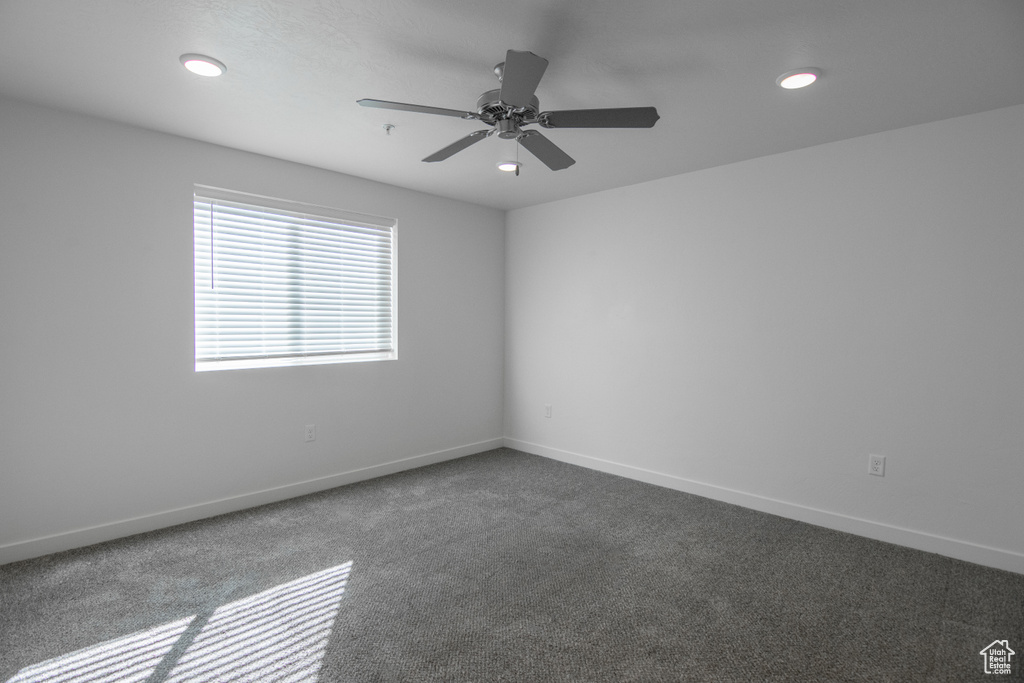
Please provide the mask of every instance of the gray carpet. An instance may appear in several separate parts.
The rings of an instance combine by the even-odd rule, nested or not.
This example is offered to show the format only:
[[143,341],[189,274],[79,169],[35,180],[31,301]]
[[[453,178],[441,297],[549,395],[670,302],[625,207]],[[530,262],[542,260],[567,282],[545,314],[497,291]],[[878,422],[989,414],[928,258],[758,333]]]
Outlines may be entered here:
[[[1024,577],[861,538],[509,450],[502,449],[255,509],[0,567],[0,681],[381,681],[925,681],[1020,680],[1024,653]],[[1015,650],[1010,676],[985,675],[980,650],[998,638]]]

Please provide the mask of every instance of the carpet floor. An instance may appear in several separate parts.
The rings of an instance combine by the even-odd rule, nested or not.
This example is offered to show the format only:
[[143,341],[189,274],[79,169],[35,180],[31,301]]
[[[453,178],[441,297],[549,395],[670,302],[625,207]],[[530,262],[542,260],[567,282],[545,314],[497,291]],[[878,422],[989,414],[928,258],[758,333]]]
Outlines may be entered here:
[[[980,681],[1024,679],[1024,576],[882,543],[510,450],[501,449],[257,508],[0,567],[0,681],[122,682],[219,681],[421,682],[436,681]],[[1011,650],[1009,675],[985,674],[985,665],[998,666],[980,652],[994,642]]]

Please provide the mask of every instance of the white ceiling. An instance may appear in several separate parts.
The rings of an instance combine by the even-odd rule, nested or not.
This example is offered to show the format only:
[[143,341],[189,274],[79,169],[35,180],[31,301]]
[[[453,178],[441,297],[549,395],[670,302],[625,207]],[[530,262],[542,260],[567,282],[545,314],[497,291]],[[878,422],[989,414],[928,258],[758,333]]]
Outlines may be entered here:
[[[6,95],[494,207],[515,208],[875,132],[1024,103],[1024,0],[225,0],[0,0],[0,92]],[[529,50],[551,61],[537,92],[543,110],[656,105],[662,118],[652,130],[555,129],[544,133],[578,161],[573,167],[553,173],[522,149],[523,173],[518,177],[495,170],[496,161],[515,156],[515,143],[491,137],[441,163],[422,163],[421,158],[482,127],[478,121],[357,107],[356,99],[373,98],[472,111],[480,93],[499,86],[492,70],[508,49]],[[219,79],[204,79],[184,71],[177,58],[185,52],[205,53],[226,62],[229,71]],[[774,84],[779,73],[806,65],[823,69],[823,79],[804,91],[784,91]],[[389,137],[382,128],[387,122],[396,126]]]

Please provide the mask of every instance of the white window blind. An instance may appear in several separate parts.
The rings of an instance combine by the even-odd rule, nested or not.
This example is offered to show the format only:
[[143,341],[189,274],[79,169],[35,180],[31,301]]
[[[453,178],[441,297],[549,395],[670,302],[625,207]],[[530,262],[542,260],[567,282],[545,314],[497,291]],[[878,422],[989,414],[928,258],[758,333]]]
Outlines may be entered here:
[[194,199],[195,309],[195,353],[196,371],[222,369],[391,359],[396,357],[395,292],[395,221],[196,185]]

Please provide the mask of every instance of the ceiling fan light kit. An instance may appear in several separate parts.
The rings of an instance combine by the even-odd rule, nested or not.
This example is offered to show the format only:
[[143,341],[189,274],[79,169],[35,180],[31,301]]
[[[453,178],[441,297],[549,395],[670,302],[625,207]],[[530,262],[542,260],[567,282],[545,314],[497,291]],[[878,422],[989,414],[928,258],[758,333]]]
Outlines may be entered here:
[[[507,50],[505,61],[493,68],[502,87],[484,93],[478,98],[476,111],[465,111],[363,98],[357,101],[361,106],[448,116],[478,121],[490,127],[476,131],[423,159],[425,163],[442,161],[495,133],[499,138],[516,140],[551,170],[560,170],[573,165],[576,161],[536,129],[523,130],[523,126],[536,125],[546,129],[565,128],[651,128],[660,117],[655,107],[641,107],[571,110],[542,112],[535,91],[548,65],[548,60],[527,51]],[[505,170],[519,172],[520,163],[506,162],[515,165]]]

